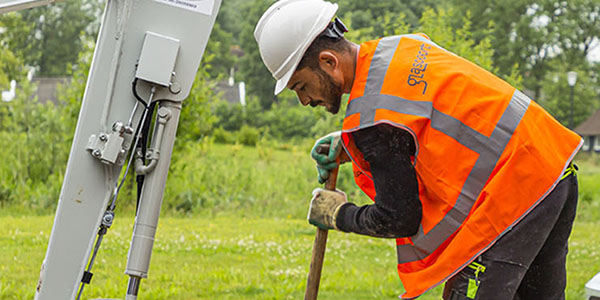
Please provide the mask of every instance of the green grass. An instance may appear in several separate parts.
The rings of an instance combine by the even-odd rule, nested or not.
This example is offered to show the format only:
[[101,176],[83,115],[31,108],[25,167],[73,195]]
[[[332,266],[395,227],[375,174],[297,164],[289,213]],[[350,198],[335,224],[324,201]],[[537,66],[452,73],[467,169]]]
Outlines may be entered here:
[[[303,295],[314,236],[314,228],[303,220],[267,218],[241,218],[234,216],[221,216],[213,218],[191,218],[167,217],[161,219],[148,279],[142,281],[140,299],[300,299]],[[394,241],[330,232],[318,299],[395,299],[403,292],[395,270]],[[33,297],[39,269],[45,253],[46,245],[53,219],[49,216],[0,217],[0,253],[0,299],[29,299]],[[84,299],[103,298],[124,298],[128,278],[124,274],[133,216],[119,217],[103,243],[94,271],[95,275],[91,285],[86,288]],[[571,239],[568,261],[568,276],[567,299],[583,299],[583,285],[600,270],[598,256],[600,252],[600,222],[577,222]],[[419,299],[439,299],[442,289],[438,287]]]
[[[276,219],[240,218],[233,216],[214,218],[177,218],[167,217],[161,220],[157,240],[155,244],[149,278],[142,282],[140,299],[299,299],[303,296],[315,229],[302,219]],[[320,299],[396,299],[401,290],[395,271],[395,254],[393,241],[332,232],[329,238],[320,291]],[[0,234],[0,250],[4,255],[0,256],[0,299],[31,299],[33,295],[40,265],[45,253],[45,249],[53,218],[45,215],[25,217],[0,217],[0,226],[5,229]],[[132,223],[130,218],[122,217],[117,219],[104,242],[94,270],[95,275],[91,286],[86,288],[85,299],[101,297],[124,298],[127,281],[124,271]]]
[[[257,148],[206,143],[178,150],[171,171],[148,280],[142,280],[140,299],[299,299],[303,296],[315,230],[304,220],[311,190],[317,186],[314,165],[307,154],[311,144],[296,146],[259,144]],[[404,291],[396,274],[394,241],[330,232],[318,299],[395,299]],[[0,213],[0,299],[32,299],[53,221],[50,210],[30,210],[25,200],[23,205],[4,206]],[[580,187],[580,199],[578,213],[570,243],[570,250],[567,263],[568,271],[567,300],[583,299],[585,283],[600,270],[600,164],[596,156],[578,156]],[[92,285],[86,288],[84,299],[103,298],[124,298],[128,278],[124,273],[133,219],[133,195],[124,192],[119,201],[117,217],[102,246],[94,270]],[[338,185],[349,194],[352,201],[369,202],[354,185],[349,166],[343,166]],[[441,287],[437,287],[419,299],[440,299]]]

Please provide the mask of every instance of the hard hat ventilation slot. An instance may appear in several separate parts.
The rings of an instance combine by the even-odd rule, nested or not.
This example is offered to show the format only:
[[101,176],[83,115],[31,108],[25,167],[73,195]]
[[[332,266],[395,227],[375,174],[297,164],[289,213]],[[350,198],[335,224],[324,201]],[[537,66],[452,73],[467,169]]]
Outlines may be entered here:
[[344,37],[344,33],[348,32],[348,29],[342,21],[337,17],[336,17],[334,21],[330,23],[323,33],[320,35],[330,38],[336,39],[340,39]]

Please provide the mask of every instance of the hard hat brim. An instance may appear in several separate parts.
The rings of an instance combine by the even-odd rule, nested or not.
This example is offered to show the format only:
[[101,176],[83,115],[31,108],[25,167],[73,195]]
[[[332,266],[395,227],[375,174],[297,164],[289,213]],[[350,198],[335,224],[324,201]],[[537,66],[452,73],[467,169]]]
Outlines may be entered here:
[[[277,80],[274,92],[275,96],[279,94],[285,89],[306,51],[314,41],[328,25],[331,21],[338,9],[338,5],[333,3],[325,2],[329,4],[320,12],[319,17],[314,25],[313,29],[305,43],[300,46],[298,53],[290,62],[286,63],[292,66],[281,78]],[[262,31],[262,26],[257,26],[257,30],[255,30],[255,37],[257,33]],[[272,72],[276,79],[277,70],[276,72]]]
[[274,92],[274,95],[278,95],[279,94],[286,88],[288,83],[292,76],[295,71],[296,68],[294,68],[286,73],[281,79],[277,80]]

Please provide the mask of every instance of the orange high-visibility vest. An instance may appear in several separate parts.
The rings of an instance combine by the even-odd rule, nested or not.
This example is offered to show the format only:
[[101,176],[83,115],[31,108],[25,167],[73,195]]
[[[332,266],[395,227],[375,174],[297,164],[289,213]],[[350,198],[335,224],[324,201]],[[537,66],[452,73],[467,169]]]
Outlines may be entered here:
[[537,104],[504,81],[474,64],[438,46],[423,35],[405,35],[389,37],[364,43],[360,47],[353,86],[344,121],[342,138],[345,149],[352,158],[355,180],[359,187],[373,199],[376,193],[369,166],[354,144],[350,132],[385,122],[407,131],[414,137],[416,151],[413,162],[416,171],[423,214],[420,228],[414,236],[397,239],[398,273],[406,291],[402,298],[414,298],[445,281],[469,264],[516,224],[554,189],[568,165],[583,143],[580,137],[560,124]]

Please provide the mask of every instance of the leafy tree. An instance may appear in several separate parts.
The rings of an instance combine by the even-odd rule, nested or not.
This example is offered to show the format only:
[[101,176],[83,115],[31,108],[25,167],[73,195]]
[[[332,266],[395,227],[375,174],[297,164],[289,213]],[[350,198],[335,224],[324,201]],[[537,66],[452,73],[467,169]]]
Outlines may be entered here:
[[493,59],[501,74],[510,74],[513,67],[517,64],[525,87],[534,91],[536,100],[543,94],[542,85],[548,74],[556,71],[556,62],[554,58],[559,57],[570,64],[584,67],[589,63],[584,59],[591,49],[594,39],[597,39],[600,31],[600,8],[597,4],[597,0],[575,0],[571,1],[545,0],[540,1],[526,0],[484,1],[474,0],[451,0],[452,5],[466,16],[470,10],[469,18],[473,25],[473,35],[476,41],[489,37],[494,54]]
[[[600,108],[600,93],[594,73],[598,72],[591,69],[577,71],[578,75],[577,82],[572,91],[567,82],[567,72],[572,71],[571,66],[563,62],[556,61],[555,71],[549,72],[542,83],[543,96],[539,102],[558,120],[563,124],[567,126],[571,126],[571,106],[573,110],[573,128],[582,122],[586,120],[588,116]],[[573,92],[573,103],[571,103],[571,92]]]
[[476,43],[473,39],[471,28],[471,23],[467,17],[463,21],[462,27],[458,28],[454,28],[451,23],[459,16],[453,8],[445,9],[439,8],[437,12],[433,9],[427,9],[424,13],[420,21],[419,31],[425,33],[435,42],[439,45],[477,64],[488,71],[494,71],[492,57],[494,52],[491,47],[489,38],[485,38]]
[[248,1],[240,5],[239,9],[246,12],[245,17],[245,21],[239,35],[240,45],[244,52],[244,56],[239,61],[240,74],[239,78],[246,83],[248,93],[257,96],[263,108],[269,108],[276,98],[273,94],[275,82],[271,74],[264,65],[260,56],[257,44],[254,37],[254,29],[259,19],[267,8],[274,2],[271,0],[257,0],[253,1]]
[[[211,133],[217,118],[212,114],[210,104],[216,101],[219,97],[214,90],[215,84],[209,80],[209,74],[201,67],[194,81],[190,95],[183,103],[183,107],[181,113],[178,128],[177,139],[178,145],[189,142],[196,142]],[[205,61],[202,66],[206,67],[210,63]]]
[[229,74],[230,69],[234,67],[237,57],[231,54],[232,42],[232,34],[221,29],[221,25],[217,22],[214,26],[209,39],[203,58],[203,62],[211,61],[213,63],[211,64],[202,63],[202,69],[207,72],[207,76],[214,79],[218,79]]
[[6,35],[11,24],[16,19],[14,14],[10,14],[0,20],[0,91],[8,89],[11,80],[15,80],[21,82],[24,78],[23,60],[20,56],[12,51],[8,46],[6,40]]
[[60,182],[68,154],[69,145],[64,141],[65,131],[70,125],[62,121],[64,117],[60,108],[55,106],[51,103],[39,104],[34,96],[34,87],[26,80],[21,80],[15,98],[10,102],[0,102],[0,149],[0,160],[6,163],[0,165],[0,206],[25,200],[25,207],[45,209],[53,206],[59,194]]
[[46,76],[58,76],[67,74],[67,66],[75,62],[83,48],[84,42],[95,39],[98,26],[101,7],[101,2],[86,0],[66,0],[49,5],[21,11],[4,16],[0,16],[0,21],[5,24],[6,30],[1,37],[11,50],[23,58],[26,65],[38,67],[38,74]]
[[351,30],[363,30],[368,28],[372,33],[372,39],[394,34],[407,33],[403,27],[405,24],[412,28],[416,28],[423,13],[427,8],[437,6],[440,1],[424,0],[426,1],[404,0],[374,1],[335,0],[339,5],[338,17],[339,15],[344,22],[348,22],[352,24]]
[[21,61],[17,56],[8,49],[0,45],[0,92],[9,88],[9,82],[12,80],[16,80],[16,76],[20,73],[19,68],[20,70]]
[[558,42],[563,58],[570,64],[585,65],[589,64],[585,60],[590,53],[594,48],[594,43],[600,36],[600,5],[597,0],[581,0],[559,1],[551,1],[547,0],[545,4],[547,8],[546,11],[551,12],[557,22],[556,27],[558,27],[559,38]]

